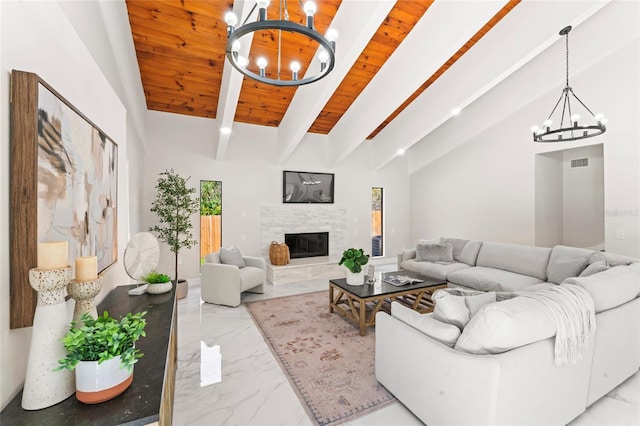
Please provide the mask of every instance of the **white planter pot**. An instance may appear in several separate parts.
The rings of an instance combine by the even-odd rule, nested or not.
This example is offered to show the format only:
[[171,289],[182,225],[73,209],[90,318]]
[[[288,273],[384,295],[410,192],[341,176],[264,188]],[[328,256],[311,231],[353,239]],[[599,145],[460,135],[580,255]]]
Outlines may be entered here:
[[172,282],[168,282],[166,283],[162,283],[148,284],[146,292],[150,294],[160,294],[165,293],[171,291],[172,287]]
[[362,271],[358,273],[354,273],[347,269],[346,276],[346,278],[347,284],[355,286],[363,285],[364,283],[364,275],[365,277],[364,271]]
[[86,404],[97,404],[114,398],[122,393],[129,387],[133,380],[133,365],[130,371],[128,368],[121,368],[121,360],[119,356],[112,359],[105,361],[101,364],[96,361],[80,361],[75,368],[76,376],[76,396],[78,400]]

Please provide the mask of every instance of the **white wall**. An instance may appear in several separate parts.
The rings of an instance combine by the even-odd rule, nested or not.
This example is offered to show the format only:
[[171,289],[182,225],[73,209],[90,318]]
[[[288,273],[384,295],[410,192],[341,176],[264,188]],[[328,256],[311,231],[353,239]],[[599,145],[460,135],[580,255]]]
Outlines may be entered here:
[[[35,72],[119,144],[118,244],[120,254],[125,245],[128,232],[128,195],[123,189],[128,181],[128,158],[126,110],[59,5],[54,2],[0,2],[0,100],[1,119],[0,124],[0,180],[3,188],[9,188],[9,86],[11,69]],[[0,403],[3,408],[15,395],[23,385],[31,336],[31,328],[9,330],[9,190],[2,190],[0,195],[0,281],[4,283],[0,289],[0,369],[2,373],[0,388]],[[120,261],[105,273],[104,287],[97,300],[101,300],[114,286],[127,281]]]
[[[532,124],[545,118],[562,90],[562,69],[556,86],[548,88],[548,82],[539,80],[550,66],[558,67],[559,58],[564,58],[564,43],[557,43],[464,110],[460,116],[447,122],[406,153],[411,157],[411,234],[413,239],[435,235],[446,235],[529,244],[535,244],[535,154],[599,143],[604,144],[605,196],[605,246],[607,251],[640,257],[640,156],[639,99],[640,45],[638,37],[640,4],[636,2],[614,2],[572,31],[571,44],[586,43],[589,47],[587,65],[570,73],[571,85],[582,100],[593,109],[604,112],[609,118],[608,130],[604,135],[582,142],[569,142],[558,144],[534,144],[529,131]],[[430,156],[430,144],[446,144],[448,140],[460,146],[426,164],[419,160]],[[502,119],[480,132],[476,131],[478,123],[493,122],[497,116]],[[615,239],[616,230],[624,230],[625,240]]]
[[58,3],[63,11],[120,100],[126,106],[127,128],[127,157],[128,163],[125,167],[129,176],[120,188],[121,193],[127,194],[132,191],[130,199],[130,227],[128,237],[137,232],[146,230],[141,227],[141,181],[144,174],[143,164],[144,148],[144,139],[146,132],[146,103],[129,22],[125,1],[63,1]]
[[563,181],[563,152],[554,152],[546,154],[538,154],[535,158],[535,245],[543,247],[552,247],[559,244],[563,244],[563,215],[564,199],[563,194],[564,190]]
[[[563,151],[563,178],[562,182],[563,190],[563,245],[598,249],[604,246],[604,173],[603,146],[600,144]],[[571,160],[588,158],[588,167],[571,168]]]
[[[156,218],[148,211],[155,194],[154,186],[160,172],[171,167],[186,177],[191,176],[191,185],[197,188],[200,180],[222,180],[222,244],[226,246],[235,245],[246,255],[261,255],[259,206],[282,204],[282,170],[304,170],[335,173],[335,204],[347,207],[350,232],[346,239],[348,246],[358,246],[370,251],[371,186],[385,187],[385,214],[387,226],[385,233],[387,260],[393,260],[408,236],[408,175],[406,171],[406,161],[399,160],[378,172],[370,170],[370,146],[365,142],[356,153],[335,169],[327,169],[327,138],[319,135],[307,135],[298,148],[283,166],[276,163],[276,147],[277,129],[236,123],[233,128],[234,133],[225,161],[213,160],[213,136],[218,129],[214,120],[150,111],[148,115],[148,143],[149,151],[145,157],[146,170],[143,225],[147,227],[156,224]],[[195,247],[181,254],[180,277],[191,278],[199,276],[199,248]],[[161,257],[162,271],[173,274],[171,253],[165,250]],[[200,238],[197,213],[192,219],[196,238]]]

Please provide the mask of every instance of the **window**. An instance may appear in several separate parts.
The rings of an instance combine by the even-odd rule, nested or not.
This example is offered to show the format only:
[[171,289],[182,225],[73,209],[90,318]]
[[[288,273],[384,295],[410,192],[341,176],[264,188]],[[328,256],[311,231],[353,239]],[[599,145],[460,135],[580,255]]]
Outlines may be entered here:
[[372,245],[371,249],[372,257],[379,257],[384,256],[383,233],[383,188],[379,187],[372,187],[372,200],[371,204],[372,208]]
[[222,193],[222,181],[215,181],[201,180],[200,185],[200,262],[204,264],[204,259],[207,254],[214,252],[219,251],[221,244],[221,237]]

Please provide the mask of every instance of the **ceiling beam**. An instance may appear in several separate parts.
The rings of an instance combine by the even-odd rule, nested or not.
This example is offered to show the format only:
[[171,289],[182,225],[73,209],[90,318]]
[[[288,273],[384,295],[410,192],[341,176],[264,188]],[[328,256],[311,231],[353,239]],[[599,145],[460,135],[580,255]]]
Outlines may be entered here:
[[[277,159],[280,164],[284,164],[302,140],[306,133],[353,65],[394,5],[395,1],[386,0],[373,2],[367,1],[343,1],[340,6],[332,22],[331,27],[337,29],[339,33],[336,51],[336,63],[332,72],[319,82],[299,87],[278,129],[278,136]],[[311,61],[316,67],[318,60]],[[308,71],[316,72],[315,68]]]
[[[566,25],[577,26],[608,4],[608,1],[599,2],[523,2],[510,13],[422,94],[372,140],[372,168],[381,169],[396,157],[399,149],[407,150],[424,139],[432,132],[449,120],[461,120],[460,125],[466,125],[464,109],[480,98],[551,46],[562,41],[557,32]],[[437,143],[430,148],[434,150],[433,155],[440,156],[459,145],[460,141],[450,142],[444,145]],[[502,116],[496,116],[492,120],[472,126],[477,133]],[[454,107],[462,108],[462,113],[457,117],[453,117],[450,110]],[[431,157],[421,149],[420,160],[412,159],[415,163]],[[556,63],[563,69],[565,63],[560,60]],[[537,22],[532,27],[529,22]]]
[[[429,9],[361,94],[343,116],[329,134],[329,164],[334,167],[352,153],[366,138],[381,123],[434,73],[444,63],[500,10],[507,1],[436,1]],[[439,102],[448,102],[446,97]]]
[[[215,149],[215,160],[224,160],[230,142],[233,135],[232,129],[244,76],[234,68],[225,57],[219,98],[216,118],[218,130],[214,136],[213,134]],[[233,11],[241,22],[251,10],[249,1],[238,0],[234,2]],[[243,42],[239,54],[247,58],[252,42],[253,32],[243,37]],[[221,128],[226,128],[231,129],[231,132],[220,132]]]

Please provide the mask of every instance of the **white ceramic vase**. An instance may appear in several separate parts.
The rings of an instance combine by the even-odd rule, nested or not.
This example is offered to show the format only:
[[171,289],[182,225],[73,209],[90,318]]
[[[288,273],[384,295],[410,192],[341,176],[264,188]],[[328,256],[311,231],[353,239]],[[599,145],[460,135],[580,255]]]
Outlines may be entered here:
[[76,398],[81,402],[88,404],[97,404],[114,398],[122,393],[129,387],[133,380],[133,365],[131,369],[125,368],[121,368],[121,358],[118,356],[100,364],[96,361],[81,361],[75,366],[76,380]]
[[147,287],[146,292],[150,294],[162,294],[171,291],[172,287],[172,282],[169,282],[165,283],[160,283],[148,284]]
[[354,273],[347,269],[346,276],[347,285],[348,284],[354,286],[359,286],[364,284],[364,275],[365,277],[364,271],[362,271],[358,273]]

